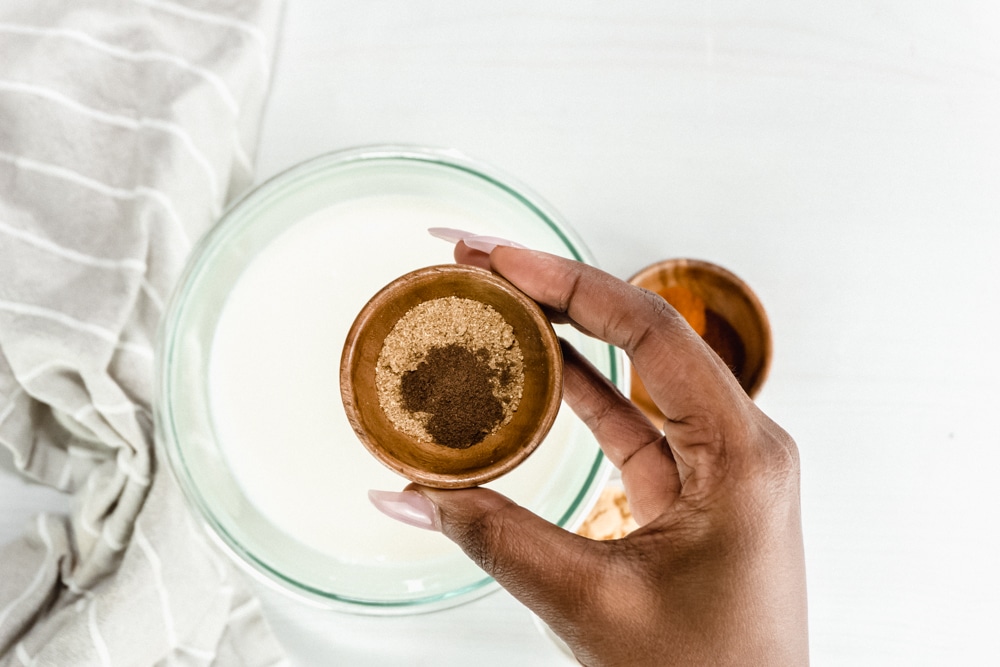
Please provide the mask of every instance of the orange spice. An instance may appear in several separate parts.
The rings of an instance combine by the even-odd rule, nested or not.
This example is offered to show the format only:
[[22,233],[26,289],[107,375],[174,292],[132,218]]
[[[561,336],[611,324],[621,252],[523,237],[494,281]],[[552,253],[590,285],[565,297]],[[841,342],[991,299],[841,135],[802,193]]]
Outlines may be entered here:
[[688,323],[722,359],[738,379],[742,380],[746,358],[745,348],[738,334],[729,322],[715,311],[708,309],[703,299],[693,291],[681,285],[672,285],[660,289],[659,293]]
[[[746,352],[744,344],[736,331],[726,319],[713,310],[709,309],[701,296],[683,285],[675,284],[659,288],[657,292],[683,317],[691,327],[720,357],[742,384],[745,380]],[[646,389],[634,366],[631,370],[631,400],[648,415],[660,416],[660,411]]]
[[688,323],[700,336],[704,336],[707,324],[706,305],[703,299],[691,290],[681,285],[672,285],[661,289],[659,293]]

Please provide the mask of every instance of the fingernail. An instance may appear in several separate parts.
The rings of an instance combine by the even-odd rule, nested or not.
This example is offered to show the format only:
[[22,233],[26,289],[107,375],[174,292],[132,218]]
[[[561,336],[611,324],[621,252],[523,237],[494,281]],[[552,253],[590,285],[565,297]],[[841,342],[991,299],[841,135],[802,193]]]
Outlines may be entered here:
[[434,237],[454,243],[462,241],[470,248],[489,254],[496,246],[502,246],[525,249],[527,247],[514,241],[493,236],[479,235],[471,232],[450,228],[429,228],[428,232]]
[[436,506],[426,497],[415,491],[406,491],[398,492],[375,490],[369,490],[368,495],[369,499],[376,509],[388,516],[403,523],[420,528],[436,531],[440,530],[440,521]]
[[456,243],[470,237],[476,236],[474,233],[452,228],[438,227],[432,227],[427,230],[430,235],[435,237],[452,243]]
[[466,237],[463,241],[468,247],[489,254],[492,250],[498,246],[502,246],[525,249],[525,246],[513,241],[491,236],[477,236]]

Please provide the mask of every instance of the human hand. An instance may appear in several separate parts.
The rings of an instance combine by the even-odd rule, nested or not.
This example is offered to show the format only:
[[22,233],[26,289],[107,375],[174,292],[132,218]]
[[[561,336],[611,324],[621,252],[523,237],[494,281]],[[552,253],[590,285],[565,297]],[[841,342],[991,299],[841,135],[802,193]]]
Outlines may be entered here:
[[621,540],[598,542],[565,531],[488,489],[443,490],[411,485],[402,493],[372,492],[373,503],[392,517],[441,532],[551,627],[586,665],[807,665],[808,653],[804,560],[800,517],[798,453],[794,441],[748,398],[730,371],[665,300],[584,264],[473,236],[456,245],[456,260],[497,271],[543,306],[554,322],[568,322],[582,331],[623,349],[666,419],[661,431],[570,345],[564,343],[564,400],[593,432],[608,458],[619,468],[631,508],[640,528]]

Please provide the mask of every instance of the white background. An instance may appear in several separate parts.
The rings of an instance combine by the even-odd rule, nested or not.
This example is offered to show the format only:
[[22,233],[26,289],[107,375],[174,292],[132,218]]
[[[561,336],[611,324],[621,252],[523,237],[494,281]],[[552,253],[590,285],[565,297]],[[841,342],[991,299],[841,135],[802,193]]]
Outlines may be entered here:
[[[802,500],[809,583],[813,665],[1000,665],[1000,498],[995,481],[1000,467],[1000,267],[1000,7],[994,2],[851,0],[833,3],[768,1],[468,2],[288,0],[259,156],[260,179],[319,153],[362,144],[402,142],[454,148],[512,174],[546,199],[571,222],[605,269],[623,278],[659,258],[687,256],[717,261],[747,280],[769,312],[775,339],[774,366],[758,403],[797,438],[802,458]],[[305,609],[265,592],[265,607],[280,638],[300,665],[556,665],[561,658],[519,604],[502,592],[459,608],[423,616],[373,619]],[[15,537],[38,509],[64,507],[64,499],[0,470],[0,543]]]

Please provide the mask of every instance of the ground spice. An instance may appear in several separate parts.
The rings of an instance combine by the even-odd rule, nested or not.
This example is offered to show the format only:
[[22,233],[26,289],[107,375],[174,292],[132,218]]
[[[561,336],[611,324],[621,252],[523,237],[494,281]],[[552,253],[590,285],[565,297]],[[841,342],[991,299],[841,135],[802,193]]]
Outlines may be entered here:
[[507,423],[517,409],[522,395],[524,382],[523,357],[512,328],[495,309],[479,301],[457,297],[444,297],[420,303],[405,313],[386,337],[376,365],[376,385],[382,409],[396,428],[418,440],[456,448],[467,448],[481,441]]
[[738,333],[726,319],[706,306],[704,300],[692,291],[680,285],[673,285],[659,290],[660,295],[683,316],[688,323],[720,357],[742,383],[746,362],[746,352],[744,344]]
[[706,310],[706,329],[702,336],[706,342],[720,357],[732,371],[742,385],[745,381],[744,375],[746,368],[746,351],[744,343],[737,332],[726,319],[711,310]]
[[673,285],[661,289],[659,293],[677,311],[700,336],[705,334],[706,327],[706,305],[703,299],[692,291],[680,285]]
[[479,442],[494,429],[504,417],[503,405],[494,394],[492,385],[500,373],[489,365],[489,354],[483,347],[474,351],[456,344],[450,344],[444,347],[433,348],[415,370],[402,374],[400,389],[403,407],[412,412],[424,412],[429,414],[425,428],[437,443],[456,448],[465,448]]

